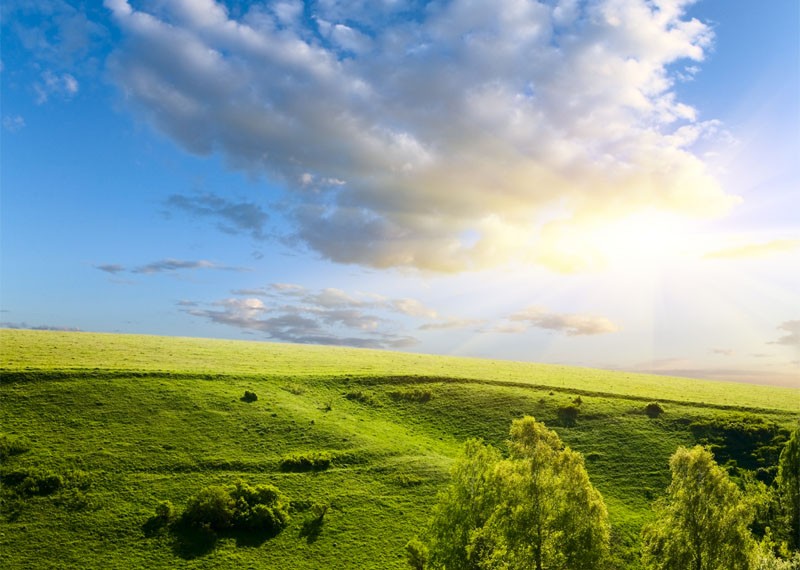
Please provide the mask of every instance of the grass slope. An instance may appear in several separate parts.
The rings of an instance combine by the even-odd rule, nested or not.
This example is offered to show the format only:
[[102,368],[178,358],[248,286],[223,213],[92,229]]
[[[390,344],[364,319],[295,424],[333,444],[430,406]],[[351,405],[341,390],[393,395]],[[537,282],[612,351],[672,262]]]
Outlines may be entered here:
[[[2,460],[2,517],[0,521],[0,568],[405,568],[403,546],[425,523],[438,490],[446,483],[448,468],[466,437],[479,437],[501,446],[512,419],[528,413],[555,429],[568,444],[585,455],[590,476],[609,506],[618,568],[637,568],[638,530],[651,515],[649,504],[668,484],[667,459],[677,446],[695,444],[698,424],[741,419],[778,428],[790,428],[800,408],[800,391],[625,374],[574,368],[358,350],[226,341],[27,331],[0,331],[0,429],[16,447]],[[164,531],[151,523],[154,510],[160,500],[171,500],[180,510],[192,494],[208,484],[229,484],[238,481],[275,484],[293,501],[290,526],[273,538],[227,534],[214,543]],[[294,454],[325,453],[333,459],[331,468],[315,472],[285,471],[281,462]],[[580,395],[580,413],[576,426],[563,426],[557,411]],[[61,487],[25,491],[23,478],[45,479],[60,476]],[[311,503],[330,505],[321,527],[308,525]],[[643,414],[644,403],[659,399],[667,412],[656,420]],[[255,391],[259,400],[248,404],[240,399],[246,390]]]

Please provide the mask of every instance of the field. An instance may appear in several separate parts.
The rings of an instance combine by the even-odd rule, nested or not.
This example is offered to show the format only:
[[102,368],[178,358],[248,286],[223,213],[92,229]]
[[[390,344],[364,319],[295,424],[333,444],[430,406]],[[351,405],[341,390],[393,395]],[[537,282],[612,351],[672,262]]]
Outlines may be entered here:
[[[547,424],[570,446],[584,454],[590,477],[605,499],[612,521],[614,554],[619,568],[638,568],[638,531],[651,515],[650,504],[668,485],[667,460],[679,444],[714,443],[718,460],[756,471],[768,481],[779,445],[800,414],[800,390],[619,373],[578,368],[337,348],[158,337],[4,330],[0,332],[0,430],[12,449],[3,460],[2,519],[0,525],[0,566],[4,568],[406,568],[404,544],[424,526],[438,490],[446,483],[448,468],[466,438],[479,437],[501,446],[512,420],[528,413]],[[191,496],[206,485],[239,482],[275,484],[291,500],[290,525],[274,537],[227,533],[212,541],[159,527],[153,517],[159,501],[170,500],[179,511]],[[665,413],[655,418],[644,413],[646,403],[660,401]],[[558,411],[572,404],[580,413],[573,426]],[[296,467],[302,459],[325,458],[325,468]],[[314,504],[328,506],[325,516],[314,524]],[[24,480],[41,481],[37,489],[25,488]],[[243,401],[245,391],[255,392],[257,401]]]

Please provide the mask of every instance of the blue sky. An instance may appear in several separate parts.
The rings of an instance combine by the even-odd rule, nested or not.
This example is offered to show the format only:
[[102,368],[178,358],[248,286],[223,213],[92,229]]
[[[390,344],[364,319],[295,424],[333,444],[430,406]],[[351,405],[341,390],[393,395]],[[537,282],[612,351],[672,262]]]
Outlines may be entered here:
[[214,2],[210,0],[72,2],[8,0],[2,6],[0,171],[2,254],[1,320],[6,327],[53,328],[333,344],[547,362],[797,386],[800,370],[800,225],[796,211],[800,181],[800,11],[796,1],[666,0],[527,0]]

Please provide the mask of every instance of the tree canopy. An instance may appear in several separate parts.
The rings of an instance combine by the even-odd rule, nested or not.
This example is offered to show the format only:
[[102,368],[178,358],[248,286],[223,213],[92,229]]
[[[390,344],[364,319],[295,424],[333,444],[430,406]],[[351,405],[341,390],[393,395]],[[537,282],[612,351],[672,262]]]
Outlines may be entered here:
[[776,481],[778,500],[780,507],[780,523],[785,533],[789,548],[795,550],[800,549],[800,425],[797,425],[780,456]]
[[513,421],[508,442],[508,458],[503,458],[498,450],[477,440],[469,440],[452,470],[450,485],[440,494],[428,532],[430,567],[448,569],[548,569],[595,570],[603,567],[608,556],[609,528],[607,511],[601,495],[591,484],[581,455],[564,446],[557,434],[529,416]]
[[753,511],[740,490],[730,479],[725,470],[718,466],[710,452],[700,445],[690,449],[679,447],[670,460],[672,479],[665,498],[657,503],[657,519],[643,529],[643,566],[655,570],[671,570],[677,568],[689,570],[749,570],[756,545],[748,527],[753,517]]

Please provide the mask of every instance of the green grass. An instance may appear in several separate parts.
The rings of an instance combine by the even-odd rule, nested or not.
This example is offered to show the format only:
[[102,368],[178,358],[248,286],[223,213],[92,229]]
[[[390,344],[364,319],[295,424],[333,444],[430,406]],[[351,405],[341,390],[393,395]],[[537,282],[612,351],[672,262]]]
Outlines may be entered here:
[[[585,455],[589,474],[607,502],[613,527],[614,553],[620,568],[637,568],[638,530],[650,517],[650,503],[668,484],[667,460],[677,446],[696,443],[692,424],[741,417],[762,418],[785,429],[791,427],[800,409],[800,391],[597,371],[587,369],[373,351],[259,343],[79,333],[0,331],[0,446],[3,450],[0,532],[0,568],[405,568],[403,545],[424,526],[438,490],[446,483],[448,468],[466,437],[479,437],[501,446],[513,419],[529,413],[556,430],[565,442]],[[271,539],[224,534],[214,545],[147,526],[160,501],[170,500],[180,512],[190,496],[209,484],[229,485],[238,480],[276,485],[294,504],[290,526]],[[59,488],[38,494],[22,492],[20,480],[49,474],[62,478]],[[581,395],[580,413],[574,428],[561,425],[557,411]],[[325,458],[331,465],[309,470],[281,468],[285,461],[300,457]],[[321,526],[308,531],[312,504],[329,505]],[[662,402],[666,412],[655,420],[644,414],[644,406],[653,399]],[[241,401],[245,390],[257,393],[257,401]]]

